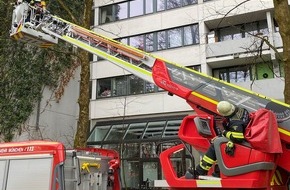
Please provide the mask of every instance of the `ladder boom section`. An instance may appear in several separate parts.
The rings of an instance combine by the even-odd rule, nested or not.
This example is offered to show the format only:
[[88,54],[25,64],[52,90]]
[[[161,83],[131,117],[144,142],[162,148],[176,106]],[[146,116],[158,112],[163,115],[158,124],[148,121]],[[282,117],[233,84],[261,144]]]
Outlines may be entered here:
[[135,75],[145,80],[153,83],[151,73],[151,69],[155,61],[155,58],[144,52],[129,46],[122,44],[119,42],[105,37],[94,32],[74,24],[52,15],[48,14],[44,17],[41,28],[44,32],[56,37],[76,46],[105,59]]
[[252,112],[254,112],[261,108],[265,108],[273,111],[276,115],[279,126],[279,130],[281,139],[289,143],[290,141],[290,105],[277,101],[229,83],[217,79],[179,65],[161,60],[157,60],[152,70],[155,83],[160,87],[187,100],[188,103],[194,108],[196,112],[206,112],[212,114],[218,114],[216,110],[216,106],[219,101],[226,100],[231,102]]

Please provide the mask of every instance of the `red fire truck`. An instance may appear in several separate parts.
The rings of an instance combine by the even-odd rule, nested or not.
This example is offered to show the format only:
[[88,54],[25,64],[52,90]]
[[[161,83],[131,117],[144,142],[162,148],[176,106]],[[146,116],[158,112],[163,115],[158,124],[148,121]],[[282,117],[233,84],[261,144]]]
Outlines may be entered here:
[[119,165],[120,160],[117,152],[110,150],[94,148],[90,148],[78,150],[66,150],[64,146],[60,142],[42,141],[28,141],[26,142],[18,142],[4,143],[0,144],[0,186],[2,190],[85,190],[120,190]]
[[[41,19],[34,17],[34,8],[25,2],[18,4],[14,12],[10,36],[14,39],[34,44],[40,47],[49,47],[61,40],[101,57],[137,76],[142,79],[155,84],[159,87],[167,91],[169,95],[175,95],[181,97],[192,107],[196,114],[184,118],[179,130],[179,136],[182,144],[169,148],[160,154],[160,160],[165,180],[155,181],[155,186],[178,190],[191,189],[215,189],[219,188],[234,189],[288,189],[290,166],[290,105],[266,97],[195,71],[182,66],[162,59],[153,55],[123,44],[69,22],[46,12]],[[221,137],[214,141],[218,164],[222,175],[217,178],[206,177],[197,179],[189,179],[184,176],[178,177],[171,161],[174,154],[191,146],[203,153],[210,147],[210,142],[218,133],[214,126],[215,119],[220,117],[216,110],[217,102],[226,100],[246,109],[253,114],[264,108],[275,115],[275,119],[268,117],[263,121],[270,127],[265,130],[255,130],[255,134],[264,136],[258,143],[270,146],[274,145],[280,147],[280,151],[276,152],[261,150],[250,143],[237,145],[235,154],[232,158],[223,152],[227,140]],[[31,20],[27,21],[28,13]],[[58,177],[58,173],[52,173]]]

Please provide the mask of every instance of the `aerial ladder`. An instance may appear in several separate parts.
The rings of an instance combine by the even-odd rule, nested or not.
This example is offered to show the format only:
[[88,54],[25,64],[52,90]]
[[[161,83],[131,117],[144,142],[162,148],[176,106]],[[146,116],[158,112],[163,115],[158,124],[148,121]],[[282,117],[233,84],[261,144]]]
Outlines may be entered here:
[[290,154],[290,105],[281,102],[206,75],[140,50],[111,39],[46,12],[43,13],[42,19],[38,20],[33,20],[33,11],[30,11],[30,21],[26,21],[28,10],[34,10],[25,2],[15,6],[19,10],[14,12],[13,17],[12,26],[10,34],[11,38],[28,43],[32,43],[41,47],[49,47],[61,40],[87,51],[109,61],[114,64],[143,79],[154,84],[168,92],[169,95],[175,95],[184,99],[192,108],[196,114],[185,117],[180,127],[178,135],[182,142],[186,143],[201,152],[205,152],[210,145],[210,140],[217,136],[218,132],[215,128],[214,119],[220,117],[215,107],[219,101],[226,100],[238,106],[246,109],[252,113],[262,109],[270,110],[275,114],[278,124],[279,139],[273,139],[281,144],[283,153],[277,154],[261,152],[248,145],[237,145],[236,151],[239,156],[230,157],[223,152],[226,142],[222,138],[218,141],[215,150],[217,154],[217,162],[221,171],[221,176],[213,180],[195,179],[188,179],[185,177],[177,177],[171,162],[170,157],[177,152],[186,149],[186,145],[182,144],[170,148],[160,154],[160,160],[166,184],[170,189],[193,189],[197,188],[205,189],[216,188],[239,189],[288,189],[290,166],[289,158]]

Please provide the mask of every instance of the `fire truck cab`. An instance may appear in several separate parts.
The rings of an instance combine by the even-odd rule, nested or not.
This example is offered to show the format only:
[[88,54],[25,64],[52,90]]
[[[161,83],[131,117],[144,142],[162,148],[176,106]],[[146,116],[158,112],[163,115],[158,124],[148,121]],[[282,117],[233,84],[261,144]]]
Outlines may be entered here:
[[120,185],[118,173],[119,167],[119,159],[118,155],[115,151],[102,149],[92,148],[80,150],[65,150],[65,147],[60,142],[40,141],[29,141],[25,142],[4,143],[0,144],[0,188],[3,190],[15,190],[19,189],[24,190],[90,190],[120,190]]

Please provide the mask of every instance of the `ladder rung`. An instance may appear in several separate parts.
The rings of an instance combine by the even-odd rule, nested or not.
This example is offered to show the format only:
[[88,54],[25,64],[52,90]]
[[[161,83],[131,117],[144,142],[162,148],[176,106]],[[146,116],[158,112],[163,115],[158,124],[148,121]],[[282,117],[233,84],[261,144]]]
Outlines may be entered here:
[[73,29],[74,30],[83,34],[87,35],[87,36],[92,38],[93,39],[97,39],[95,40],[101,41],[107,44],[112,45],[112,46],[128,53],[129,54],[131,54],[138,57],[142,59],[145,58],[145,55],[136,51],[125,46],[123,46],[117,43],[103,38],[98,36],[95,34],[91,33],[91,31],[87,31],[84,29],[74,26]]

